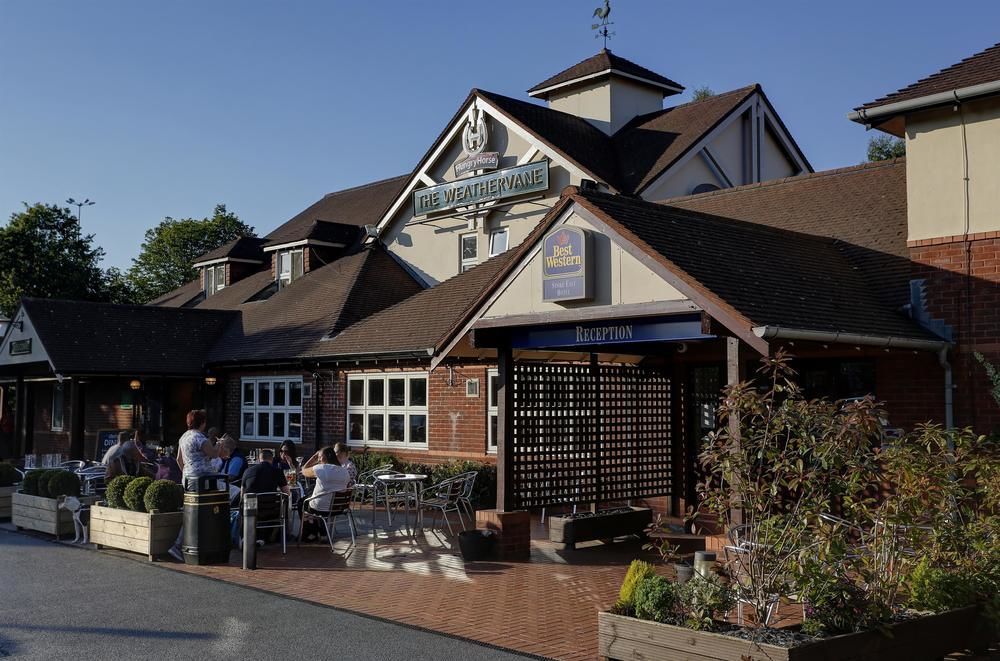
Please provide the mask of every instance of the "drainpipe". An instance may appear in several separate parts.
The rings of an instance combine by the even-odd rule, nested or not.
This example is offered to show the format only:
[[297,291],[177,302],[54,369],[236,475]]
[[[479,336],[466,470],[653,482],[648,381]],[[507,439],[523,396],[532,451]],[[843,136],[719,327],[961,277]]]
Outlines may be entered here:
[[945,429],[951,429],[954,427],[953,416],[953,377],[952,366],[948,358],[948,347],[942,347],[938,353],[938,357],[939,363],[944,371],[944,377],[945,419]]

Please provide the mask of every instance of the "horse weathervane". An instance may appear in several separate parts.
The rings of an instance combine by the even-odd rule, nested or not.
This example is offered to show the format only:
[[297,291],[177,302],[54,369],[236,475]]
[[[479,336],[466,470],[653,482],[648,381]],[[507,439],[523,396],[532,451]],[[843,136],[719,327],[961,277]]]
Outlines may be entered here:
[[594,38],[599,38],[603,37],[604,47],[606,50],[608,39],[612,37],[615,33],[608,30],[609,26],[614,25],[609,20],[609,16],[611,12],[610,0],[604,0],[603,7],[598,7],[594,12],[593,17],[600,19],[600,23],[592,24],[591,29],[598,31]]

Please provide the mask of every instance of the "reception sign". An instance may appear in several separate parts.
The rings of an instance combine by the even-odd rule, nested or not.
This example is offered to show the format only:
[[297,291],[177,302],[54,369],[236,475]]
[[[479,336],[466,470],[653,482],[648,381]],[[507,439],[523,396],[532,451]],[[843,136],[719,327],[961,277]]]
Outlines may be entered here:
[[522,349],[565,348],[602,345],[614,345],[664,341],[681,341],[707,339],[714,337],[703,332],[701,316],[687,314],[671,317],[661,317],[649,319],[630,319],[534,327],[514,330],[511,337],[513,348]]
[[542,250],[543,300],[561,302],[586,301],[593,297],[592,287],[591,238],[589,231],[577,227],[563,226],[545,236],[542,242]]
[[545,191],[549,188],[549,164],[547,160],[500,170],[487,174],[419,189],[413,192],[413,204],[415,216],[475,205],[491,201],[511,198],[530,193]]

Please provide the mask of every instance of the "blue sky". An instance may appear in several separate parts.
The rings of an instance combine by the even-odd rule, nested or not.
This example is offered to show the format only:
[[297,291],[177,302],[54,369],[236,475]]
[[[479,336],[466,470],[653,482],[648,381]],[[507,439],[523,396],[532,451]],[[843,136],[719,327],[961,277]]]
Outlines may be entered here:
[[[410,171],[473,86],[521,98],[527,88],[600,49],[589,27],[598,0],[421,2],[92,1],[0,0],[0,217],[3,221],[25,201],[63,202],[68,196],[97,200],[83,215],[83,225],[107,251],[106,265],[127,267],[138,251],[144,231],[164,217],[204,217],[221,201],[264,234],[327,192]],[[921,1],[856,4],[821,2],[683,2],[620,0],[613,3],[613,51],[692,88],[707,85],[719,92],[759,81],[816,170],[849,165],[863,161],[868,134],[845,117],[851,108],[951,64],[1000,40],[1000,3],[986,1],[964,2],[961,7]]]

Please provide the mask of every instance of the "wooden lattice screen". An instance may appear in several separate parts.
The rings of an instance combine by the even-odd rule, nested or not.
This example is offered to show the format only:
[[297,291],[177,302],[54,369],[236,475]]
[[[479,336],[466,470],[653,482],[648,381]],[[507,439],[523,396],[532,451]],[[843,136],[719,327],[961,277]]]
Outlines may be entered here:
[[631,366],[598,366],[517,362],[514,369],[514,407],[513,490],[516,508],[542,507],[562,503],[586,503],[671,495],[671,383],[667,376],[656,370]]

